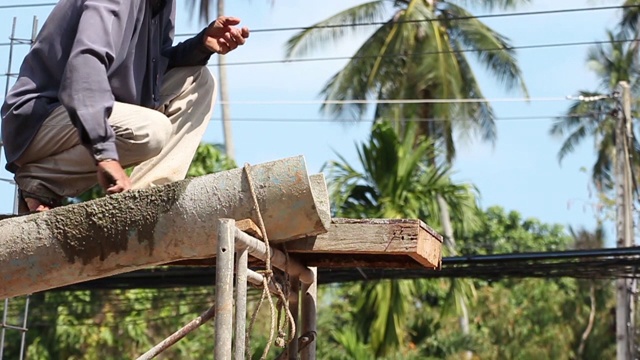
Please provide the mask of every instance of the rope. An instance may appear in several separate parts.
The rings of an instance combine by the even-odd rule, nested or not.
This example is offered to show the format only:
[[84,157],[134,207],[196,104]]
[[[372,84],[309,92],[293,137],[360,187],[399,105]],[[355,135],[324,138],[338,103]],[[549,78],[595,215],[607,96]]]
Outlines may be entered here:
[[[285,324],[291,324],[291,333],[287,344],[295,338],[296,329],[290,309],[288,299],[289,287],[285,285],[285,289],[286,295],[274,280],[273,271],[271,261],[271,249],[266,229],[255,190],[253,180],[251,174],[251,168],[249,164],[245,164],[243,169],[247,179],[251,196],[258,221],[258,225],[261,231],[266,247],[266,251],[265,268],[263,278],[263,291],[260,299],[253,314],[247,331],[246,342],[246,354],[247,360],[251,359],[250,336],[259,311],[266,297],[270,307],[271,323],[268,341],[261,357],[261,360],[266,360],[268,354],[274,339],[276,329],[278,329],[278,337],[275,342],[277,346],[285,347],[284,338],[285,335],[283,329],[279,326],[280,310],[276,311],[276,307],[273,302],[272,296],[269,290],[269,283],[273,283],[277,291],[277,295],[279,299],[279,304],[284,304],[286,311],[286,317]],[[285,267],[285,284],[287,284],[289,279],[287,270],[288,266],[288,254],[285,249],[286,260]]]

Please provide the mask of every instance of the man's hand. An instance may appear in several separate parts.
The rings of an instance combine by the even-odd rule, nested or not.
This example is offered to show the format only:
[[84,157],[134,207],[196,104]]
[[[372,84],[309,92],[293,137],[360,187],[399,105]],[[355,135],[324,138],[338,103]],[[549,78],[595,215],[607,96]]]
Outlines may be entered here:
[[206,29],[203,41],[208,50],[220,54],[226,54],[239,46],[244,44],[249,36],[249,30],[247,27],[239,28],[233,26],[240,24],[240,18],[221,16],[213,22]]
[[97,175],[99,183],[108,194],[113,194],[123,192],[131,189],[131,183],[129,177],[127,176],[119,162],[114,160],[106,160],[98,163],[97,168]]

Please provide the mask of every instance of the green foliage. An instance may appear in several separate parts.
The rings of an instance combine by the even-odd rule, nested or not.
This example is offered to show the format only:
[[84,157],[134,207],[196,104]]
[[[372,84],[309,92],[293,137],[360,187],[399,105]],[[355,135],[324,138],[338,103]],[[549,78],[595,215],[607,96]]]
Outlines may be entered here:
[[479,221],[481,225],[475,230],[464,236],[458,238],[459,251],[463,254],[491,254],[545,251],[558,251],[567,249],[572,240],[561,224],[546,224],[535,218],[523,219],[521,214],[515,211],[506,212],[500,206],[494,206],[481,213]]
[[405,134],[401,135],[390,123],[381,121],[374,124],[369,141],[357,148],[361,172],[340,157],[341,161],[332,161],[327,163],[324,168],[328,173],[328,180],[332,202],[336,216],[355,218],[419,218],[430,224],[439,224],[440,210],[435,199],[437,194],[442,195],[448,204],[459,228],[470,229],[478,225],[476,201],[476,189],[470,184],[454,184],[450,178],[450,167],[442,164],[431,165],[427,163],[434,144],[421,136],[417,136],[415,123],[407,124]]
[[195,177],[227,170],[235,169],[237,166],[234,160],[226,155],[221,145],[217,144],[210,144],[202,143],[198,148],[195,154],[187,174],[188,177]]
[[[328,170],[329,187],[336,215],[354,218],[419,218],[431,224],[439,222],[440,208],[436,200],[437,195],[443,196],[452,211],[457,230],[464,231],[477,227],[478,212],[475,189],[469,184],[454,184],[449,177],[449,166],[431,162],[434,144],[418,134],[416,123],[409,123],[401,129],[388,122],[380,121],[373,125],[370,139],[358,147],[359,165],[364,171],[360,172],[343,160],[330,162],[324,167]],[[355,291],[361,296],[354,300],[353,314],[355,334],[345,335],[342,330],[336,333],[334,341],[340,342],[348,355],[369,350],[378,357],[388,356],[400,348],[404,348],[409,338],[407,330],[411,312],[420,282],[412,281],[381,281],[356,285]],[[463,281],[454,282],[451,302],[459,305],[463,298],[473,292],[473,287]]]

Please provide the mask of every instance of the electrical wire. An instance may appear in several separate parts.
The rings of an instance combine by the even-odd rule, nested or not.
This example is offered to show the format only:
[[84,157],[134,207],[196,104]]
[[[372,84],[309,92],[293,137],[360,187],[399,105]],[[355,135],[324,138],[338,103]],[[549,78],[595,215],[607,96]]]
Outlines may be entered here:
[[252,105],[340,105],[363,104],[434,104],[481,103],[499,103],[522,102],[547,102],[570,101],[573,99],[566,97],[533,97],[495,98],[464,98],[458,99],[454,98],[446,99],[367,99],[363,100],[359,99],[347,100],[247,100],[225,101],[220,101],[219,104]]
[[[484,19],[493,18],[503,18],[525,16],[532,16],[583,12],[589,12],[609,10],[616,10],[640,7],[640,5],[617,5],[615,6],[609,6],[582,8],[572,8],[549,10],[503,13],[444,18],[413,19],[405,20],[398,20],[393,22],[393,24],[403,24],[458,21]],[[344,24],[332,24],[324,25],[302,26],[256,29],[251,30],[251,33],[259,33],[306,30],[319,29],[327,29],[351,27],[374,26],[386,25],[389,21],[371,21],[369,22],[364,22]],[[189,37],[194,36],[198,33],[182,33],[174,35],[177,37]]]
[[[297,123],[326,123],[331,122],[354,123],[371,122],[371,119],[337,118],[238,118],[234,117],[230,120],[233,122],[274,122]],[[525,116],[516,116],[498,117],[494,118],[495,121],[506,122],[534,121],[567,118],[583,118],[596,116],[599,115],[594,113],[592,114],[555,115]],[[424,122],[447,122],[452,121],[456,122],[467,121],[473,121],[466,119],[454,119],[432,118],[393,118],[392,121],[405,122],[415,122],[419,123]],[[222,118],[213,118],[212,121],[222,121]]]
[[[265,65],[270,64],[293,63],[346,60],[359,59],[390,58],[418,56],[423,56],[462,53],[489,52],[512,50],[522,50],[551,48],[581,46],[598,45],[633,42],[640,40],[640,39],[632,39],[607,40],[593,41],[586,41],[557,43],[537,44],[526,45],[506,47],[480,48],[456,49],[440,51],[433,51],[414,53],[396,53],[380,55],[324,57],[306,58],[271,60],[266,60],[226,63],[225,66]],[[219,67],[218,63],[207,65],[210,67]]]

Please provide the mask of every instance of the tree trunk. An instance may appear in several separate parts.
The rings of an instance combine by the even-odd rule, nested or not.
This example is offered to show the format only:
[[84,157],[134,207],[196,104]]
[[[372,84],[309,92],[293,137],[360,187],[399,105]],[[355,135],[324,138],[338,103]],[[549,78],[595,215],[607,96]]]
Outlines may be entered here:
[[[437,195],[437,200],[440,211],[441,222],[444,238],[444,244],[449,251],[450,256],[456,254],[456,245],[448,205],[445,200],[441,195]],[[468,310],[466,301],[463,296],[460,302],[461,312],[459,319],[459,321],[462,333],[466,336],[470,336],[470,331]],[[472,351],[467,350],[464,355],[464,359],[469,360],[471,359],[473,355]]]
[[577,359],[579,360],[583,359],[584,350],[586,345],[587,340],[593,328],[595,320],[596,312],[595,284],[591,281],[590,292],[590,311],[587,326],[584,331],[581,337],[580,343],[577,352]]
[[[221,105],[221,112],[225,150],[226,155],[231,159],[235,160],[235,153],[230,114],[230,107],[228,103],[229,96],[228,93],[228,87],[226,63],[225,55],[218,54],[218,82]],[[217,15],[221,17],[224,13],[224,0],[217,0]]]

